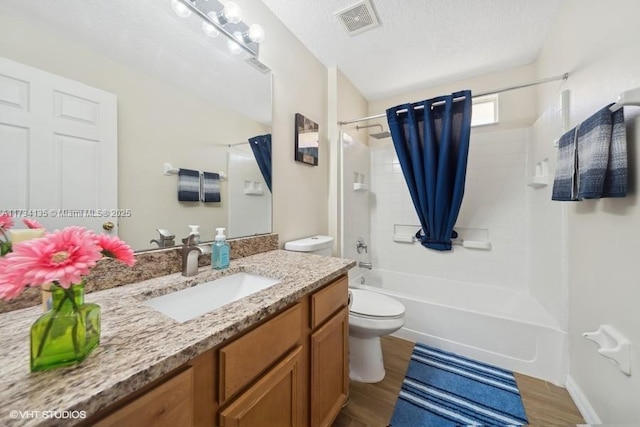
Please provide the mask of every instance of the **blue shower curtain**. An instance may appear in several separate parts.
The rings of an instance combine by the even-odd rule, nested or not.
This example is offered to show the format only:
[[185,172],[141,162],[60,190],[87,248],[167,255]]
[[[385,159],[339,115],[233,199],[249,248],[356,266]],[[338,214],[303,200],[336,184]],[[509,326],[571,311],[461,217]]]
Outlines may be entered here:
[[442,251],[451,250],[451,239],[458,236],[453,230],[462,202],[465,184],[470,132],[472,97],[469,90],[412,104],[400,105],[387,110],[387,117],[394,145],[411,197],[419,218],[422,229],[416,233],[416,237],[424,247]]
[[272,192],[271,177],[271,134],[266,134],[253,137],[248,140],[252,149],[262,175],[270,192]]

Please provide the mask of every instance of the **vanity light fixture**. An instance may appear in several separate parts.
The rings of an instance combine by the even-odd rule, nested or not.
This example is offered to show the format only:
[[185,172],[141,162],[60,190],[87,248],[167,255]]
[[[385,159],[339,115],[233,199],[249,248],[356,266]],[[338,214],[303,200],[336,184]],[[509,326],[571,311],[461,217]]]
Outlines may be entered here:
[[187,18],[191,16],[191,10],[187,7],[185,3],[179,0],[171,0],[172,7],[174,11],[178,16],[183,18]]
[[259,24],[247,25],[241,19],[241,8],[235,3],[230,1],[224,3],[218,0],[171,0],[173,10],[179,17],[188,18],[194,13],[203,19],[202,28],[205,34],[210,37],[216,37],[221,33],[228,38],[227,45],[230,51],[235,54],[240,54],[243,50],[255,58],[258,57],[260,43],[264,41],[265,35],[264,29]]

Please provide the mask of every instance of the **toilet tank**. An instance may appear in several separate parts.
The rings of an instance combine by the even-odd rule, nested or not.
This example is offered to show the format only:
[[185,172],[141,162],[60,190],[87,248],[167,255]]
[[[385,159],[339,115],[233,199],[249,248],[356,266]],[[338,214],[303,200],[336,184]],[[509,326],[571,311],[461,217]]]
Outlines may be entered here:
[[333,252],[332,250],[333,242],[333,238],[329,236],[318,235],[285,243],[284,249],[290,251],[311,253],[319,255],[332,256]]

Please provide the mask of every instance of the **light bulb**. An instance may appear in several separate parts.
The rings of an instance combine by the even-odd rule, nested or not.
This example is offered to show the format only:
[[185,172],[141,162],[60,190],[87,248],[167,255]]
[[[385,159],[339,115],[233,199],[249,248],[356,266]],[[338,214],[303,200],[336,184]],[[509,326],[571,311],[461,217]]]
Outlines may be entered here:
[[253,42],[257,43],[261,43],[263,42],[265,37],[265,33],[264,28],[257,24],[253,24],[249,27],[248,34],[248,38]]
[[186,18],[190,16],[191,16],[191,11],[182,1],[176,0],[171,0],[172,7],[174,11],[179,17]]
[[[206,35],[210,37],[217,37],[219,34],[219,32],[214,25],[209,22],[203,20],[202,24],[202,28]],[[211,19],[216,20],[216,14],[213,12],[206,13]]]
[[226,21],[231,23],[236,24],[241,21],[241,9],[236,3],[232,2],[227,2],[224,6],[223,12],[222,13]]
[[239,41],[235,42],[237,41],[230,39],[227,41],[227,45],[231,53],[235,55],[240,54],[242,51],[242,47],[238,44],[243,42],[242,41],[242,33],[238,31],[233,33],[234,38]]

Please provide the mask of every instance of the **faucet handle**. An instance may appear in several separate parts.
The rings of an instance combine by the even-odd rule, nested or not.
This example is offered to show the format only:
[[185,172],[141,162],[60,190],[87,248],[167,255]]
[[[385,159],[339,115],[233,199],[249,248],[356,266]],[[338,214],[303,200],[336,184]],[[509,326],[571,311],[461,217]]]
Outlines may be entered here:
[[197,244],[197,237],[198,236],[191,234],[187,237],[182,239],[183,244],[187,246],[193,246]]
[[359,237],[356,242],[356,245],[357,253],[362,253],[363,249],[365,253],[368,253],[368,247],[366,243],[362,237]]
[[156,229],[158,232],[160,236],[160,239],[165,240],[173,240],[175,239],[175,235],[170,231],[167,229]]

